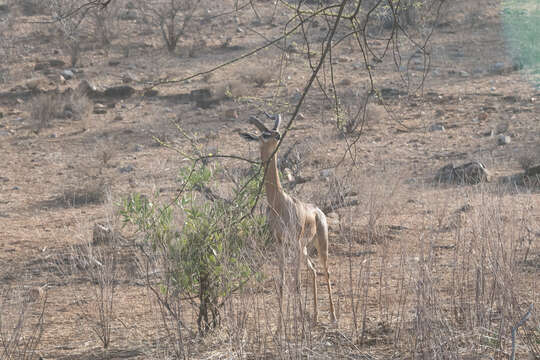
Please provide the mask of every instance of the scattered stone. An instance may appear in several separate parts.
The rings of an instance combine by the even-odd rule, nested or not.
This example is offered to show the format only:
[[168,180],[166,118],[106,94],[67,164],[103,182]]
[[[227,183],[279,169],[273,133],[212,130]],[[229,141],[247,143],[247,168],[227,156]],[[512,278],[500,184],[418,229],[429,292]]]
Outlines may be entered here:
[[122,121],[123,119],[124,118],[120,115],[116,115],[113,120],[114,121]]
[[125,83],[130,83],[134,81],[133,77],[129,74],[124,74],[122,77],[122,82]]
[[525,176],[530,177],[539,177],[540,175],[540,165],[536,165],[536,166],[529,167],[525,172]]
[[21,189],[17,186],[15,186],[11,189],[14,190],[19,190]]
[[335,172],[331,169],[325,169],[320,171],[320,176],[325,180],[331,177],[334,173]]
[[471,75],[467,72],[462,70],[462,71],[459,72],[460,76],[466,78],[470,76]]
[[57,59],[52,59],[48,61],[48,62],[51,67],[63,67],[65,66],[65,62],[63,60]]
[[286,51],[289,53],[300,53],[299,48],[298,50],[298,46],[294,41],[287,46]]
[[242,28],[238,27],[236,31],[238,32],[236,33],[244,33],[244,30]]
[[464,184],[469,184],[474,185],[483,182],[489,182],[491,176],[483,163],[476,161],[474,161],[457,167],[451,163],[439,169],[435,177],[435,181],[441,183]]
[[510,136],[504,135],[505,134],[500,134],[497,138],[497,144],[500,145],[506,145],[510,143],[511,141],[511,140]]
[[432,124],[429,128],[430,133],[431,132],[440,131],[445,131],[445,128],[443,124],[437,123],[436,124]]
[[72,71],[68,69],[61,71],[61,73],[60,73],[63,78],[67,80],[73,79],[74,75],[73,71]]
[[108,62],[109,66],[118,66],[120,63],[120,61],[118,60],[111,60]]
[[478,120],[483,121],[487,120],[488,116],[489,115],[485,112],[483,112],[478,115]]
[[112,102],[106,104],[107,108],[114,109],[116,105],[116,103]]
[[103,92],[103,96],[111,98],[123,99],[127,99],[135,93],[135,89],[133,87],[126,85],[119,85],[121,86],[116,86],[108,88]]
[[137,19],[137,13],[135,10],[129,9],[120,14],[119,19],[120,17],[120,20],[128,21],[132,21]]
[[304,120],[305,119],[305,115],[304,117],[303,113],[298,113],[296,117],[296,119],[300,120]]
[[136,146],[135,144],[134,150],[135,152],[139,152],[143,151],[144,147],[145,146],[137,144]]
[[106,114],[107,110],[106,111],[106,106],[100,103],[96,103],[94,107],[93,112],[95,114]]
[[205,109],[210,107],[215,104],[219,103],[219,99],[217,99],[212,96],[212,92],[211,89],[207,88],[203,88],[201,89],[197,89],[190,92],[190,97],[191,101],[195,102],[198,107]]
[[45,80],[42,78],[35,78],[27,81],[25,85],[27,89],[33,92],[38,92],[43,91],[43,90],[45,87]]
[[353,85],[352,84],[352,80],[348,78],[343,79],[340,83],[340,85],[347,86]]
[[0,133],[0,137],[9,136],[12,134],[7,130],[1,130]]
[[78,86],[76,91],[82,95],[85,95],[90,97],[94,97],[95,96],[99,93],[96,87],[88,82],[87,80],[82,80]]
[[158,95],[159,94],[158,90],[153,89],[149,89],[144,92],[144,96],[147,97],[154,97]]
[[52,139],[57,138],[57,134],[55,133],[53,133],[48,136],[48,137]]
[[504,63],[500,62],[498,62],[490,66],[489,70],[491,73],[502,74],[504,71],[504,67],[505,67]]
[[235,109],[228,109],[225,111],[225,115],[226,119],[238,119],[239,115],[238,116],[238,111]]
[[283,171],[283,173],[288,182],[292,182],[294,181],[294,177],[291,170],[292,169],[286,168]]
[[509,127],[509,123],[507,122],[501,122],[497,124],[496,131],[497,134],[502,134],[508,131]]
[[339,219],[339,214],[335,212],[331,212],[327,214],[326,213],[327,218],[334,219]]
[[130,164],[125,167],[123,167],[119,168],[119,172],[122,173],[128,173],[134,171],[134,166]]

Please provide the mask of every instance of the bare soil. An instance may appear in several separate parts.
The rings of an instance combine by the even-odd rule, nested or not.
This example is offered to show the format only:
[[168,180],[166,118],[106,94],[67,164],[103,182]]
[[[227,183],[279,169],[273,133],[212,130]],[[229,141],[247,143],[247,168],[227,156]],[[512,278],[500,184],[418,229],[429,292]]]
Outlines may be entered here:
[[[136,271],[136,249],[131,234],[126,234],[119,251],[121,277],[116,296],[111,348],[106,352],[81,315],[80,299],[86,297],[92,284],[79,276],[63,277],[53,264],[77,246],[92,240],[93,225],[115,217],[115,204],[130,193],[137,192],[166,199],[176,195],[178,169],[188,163],[181,154],[159,144],[154,136],[186,152],[192,147],[174,125],[197,137],[208,152],[258,159],[258,149],[238,136],[239,131],[252,131],[247,117],[261,114],[260,109],[284,112],[284,121],[290,118],[298,90],[302,90],[311,72],[304,55],[289,53],[281,86],[278,81],[280,60],[275,47],[193,80],[155,87],[158,96],[142,96],[148,81],[182,78],[202,72],[264,44],[281,33],[287,17],[278,13],[272,25],[267,22],[273,8],[270,2],[257,1],[262,20],[256,23],[252,12],[244,11],[236,16],[218,18],[201,32],[201,45],[188,37],[172,56],[163,48],[157,28],[152,33],[135,21],[120,21],[121,33],[107,48],[86,41],[73,79],[60,81],[58,75],[65,67],[50,67],[50,74],[35,69],[36,63],[56,58],[70,63],[60,43],[41,25],[31,23],[41,16],[22,16],[13,9],[7,16],[15,17],[9,35],[15,45],[24,43],[18,54],[0,65],[10,73],[0,87],[0,285],[48,288],[44,333],[37,351],[43,359],[153,358],[159,342],[159,315],[148,292]],[[316,203],[326,202],[332,184],[323,173],[328,168],[355,193],[356,205],[337,209],[331,224],[330,262],[339,320],[337,327],[328,324],[328,304],[323,280],[319,281],[322,325],[312,330],[322,358],[345,358],[345,348],[378,358],[414,358],[411,354],[401,357],[393,345],[394,334],[386,329],[381,313],[381,300],[388,310],[398,299],[402,269],[411,269],[406,281],[412,280],[420,254],[433,257],[432,280],[450,288],[455,251],[458,221],[475,221],[464,206],[477,210],[487,205],[502,209],[504,226],[526,222],[534,235],[526,259],[513,272],[519,281],[514,287],[521,302],[538,304],[538,276],[540,272],[540,200],[537,187],[512,187],[512,192],[498,182],[503,178],[523,172],[518,161],[525,154],[539,148],[540,93],[513,65],[503,34],[499,1],[482,0],[473,2],[456,1],[449,4],[444,25],[436,28],[431,41],[433,57],[430,70],[421,90],[408,92],[390,56],[374,66],[376,88],[388,91],[384,104],[374,101],[368,105],[368,119],[362,131],[344,137],[336,129],[332,105],[315,86],[283,144],[282,153],[294,144],[303,150],[304,164],[299,175],[311,180],[288,190],[303,200]],[[49,126],[40,129],[32,115],[32,105],[41,92],[75,90],[83,79],[102,88],[122,84],[123,77],[139,92],[125,99],[89,99],[83,118],[51,119]],[[374,269],[384,268],[384,286],[373,276],[367,298],[368,332],[363,343],[349,344],[353,320],[348,278],[351,267],[359,269],[371,250]],[[367,77],[358,48],[346,42],[333,51],[339,91],[367,90]],[[460,164],[474,160],[482,161],[493,176],[491,185],[439,185],[431,182],[437,170],[448,163]],[[209,339],[193,339],[190,348],[194,359],[224,358],[220,333]],[[187,95],[201,88],[221,94],[227,86],[241,96],[235,100],[226,97],[205,109]],[[370,217],[378,205],[384,215],[377,219],[380,238],[368,240]],[[246,357],[278,357],[274,344]],[[260,86],[249,77],[271,70],[271,80]],[[275,306],[274,294],[252,307],[256,310]],[[455,293],[440,291],[440,303],[449,303]],[[501,129],[512,141],[499,146],[497,136]],[[409,74],[417,85],[423,72],[410,68]],[[105,104],[106,114],[92,113],[96,102]],[[526,245],[516,245],[516,256],[524,257]],[[374,41],[374,51],[381,53],[387,44]],[[248,164],[231,161],[228,166],[247,169]],[[504,64],[505,71],[491,71],[497,62]],[[433,124],[443,125],[444,131],[429,131]],[[412,306],[400,315],[407,318],[415,310]],[[262,286],[271,294],[274,290],[270,282]],[[522,344],[518,351],[527,355],[527,348]],[[40,91],[30,89],[36,80]],[[510,350],[507,341],[501,354]],[[269,258],[269,269],[276,263]]]

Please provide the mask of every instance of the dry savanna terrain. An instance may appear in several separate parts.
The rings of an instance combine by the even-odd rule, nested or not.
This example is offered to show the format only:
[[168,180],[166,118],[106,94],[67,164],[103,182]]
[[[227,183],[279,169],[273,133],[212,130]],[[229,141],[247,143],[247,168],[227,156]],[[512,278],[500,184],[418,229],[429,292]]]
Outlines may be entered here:
[[[0,0],[0,359],[540,359],[540,131],[539,6],[538,1],[466,0],[337,1],[234,0]],[[245,139],[261,133],[248,120],[253,115],[272,127],[265,114],[283,114],[277,163],[284,191],[325,211],[328,223],[330,279],[337,321],[332,323],[325,276],[317,276],[318,322],[314,322],[313,284],[306,265],[298,263],[295,234],[275,242],[268,227],[263,179],[267,166],[260,162],[259,145]]]

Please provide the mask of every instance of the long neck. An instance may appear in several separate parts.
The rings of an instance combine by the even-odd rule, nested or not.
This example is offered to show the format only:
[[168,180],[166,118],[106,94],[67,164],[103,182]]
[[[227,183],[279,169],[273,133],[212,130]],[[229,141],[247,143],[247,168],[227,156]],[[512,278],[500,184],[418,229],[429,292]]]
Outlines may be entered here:
[[268,160],[268,167],[264,179],[264,183],[267,196],[269,204],[272,208],[277,209],[277,205],[280,199],[283,195],[283,190],[280,181],[277,166],[277,154],[275,154]]

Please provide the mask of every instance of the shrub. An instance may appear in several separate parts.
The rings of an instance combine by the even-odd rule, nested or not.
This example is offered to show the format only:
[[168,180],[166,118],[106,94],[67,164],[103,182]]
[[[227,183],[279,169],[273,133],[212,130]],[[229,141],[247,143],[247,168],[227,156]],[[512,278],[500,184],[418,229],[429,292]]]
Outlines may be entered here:
[[197,12],[206,8],[203,0],[167,0],[169,1],[161,2],[139,1],[139,8],[142,13],[150,19],[152,24],[158,26],[161,32],[162,38],[169,52],[174,52],[180,38],[189,33],[193,34],[197,32],[194,28],[195,24],[194,18]]
[[[136,230],[144,235],[144,242],[148,249],[147,258],[163,269],[157,284],[148,284],[153,287],[159,303],[171,312],[170,302],[176,302],[178,297],[197,300],[196,306],[198,330],[203,335],[220,324],[220,308],[223,300],[242,287],[254,273],[253,268],[247,253],[254,229],[262,229],[264,218],[250,214],[250,210],[254,206],[261,178],[249,181],[246,185],[236,188],[232,200],[222,198],[214,193],[209,187],[218,169],[196,163],[190,168],[181,169],[180,174],[183,190],[173,202],[163,205],[155,204],[140,194],[134,194],[124,201],[121,212],[125,224],[130,223],[135,225]],[[184,225],[177,229],[174,225],[179,216],[183,217]]]

